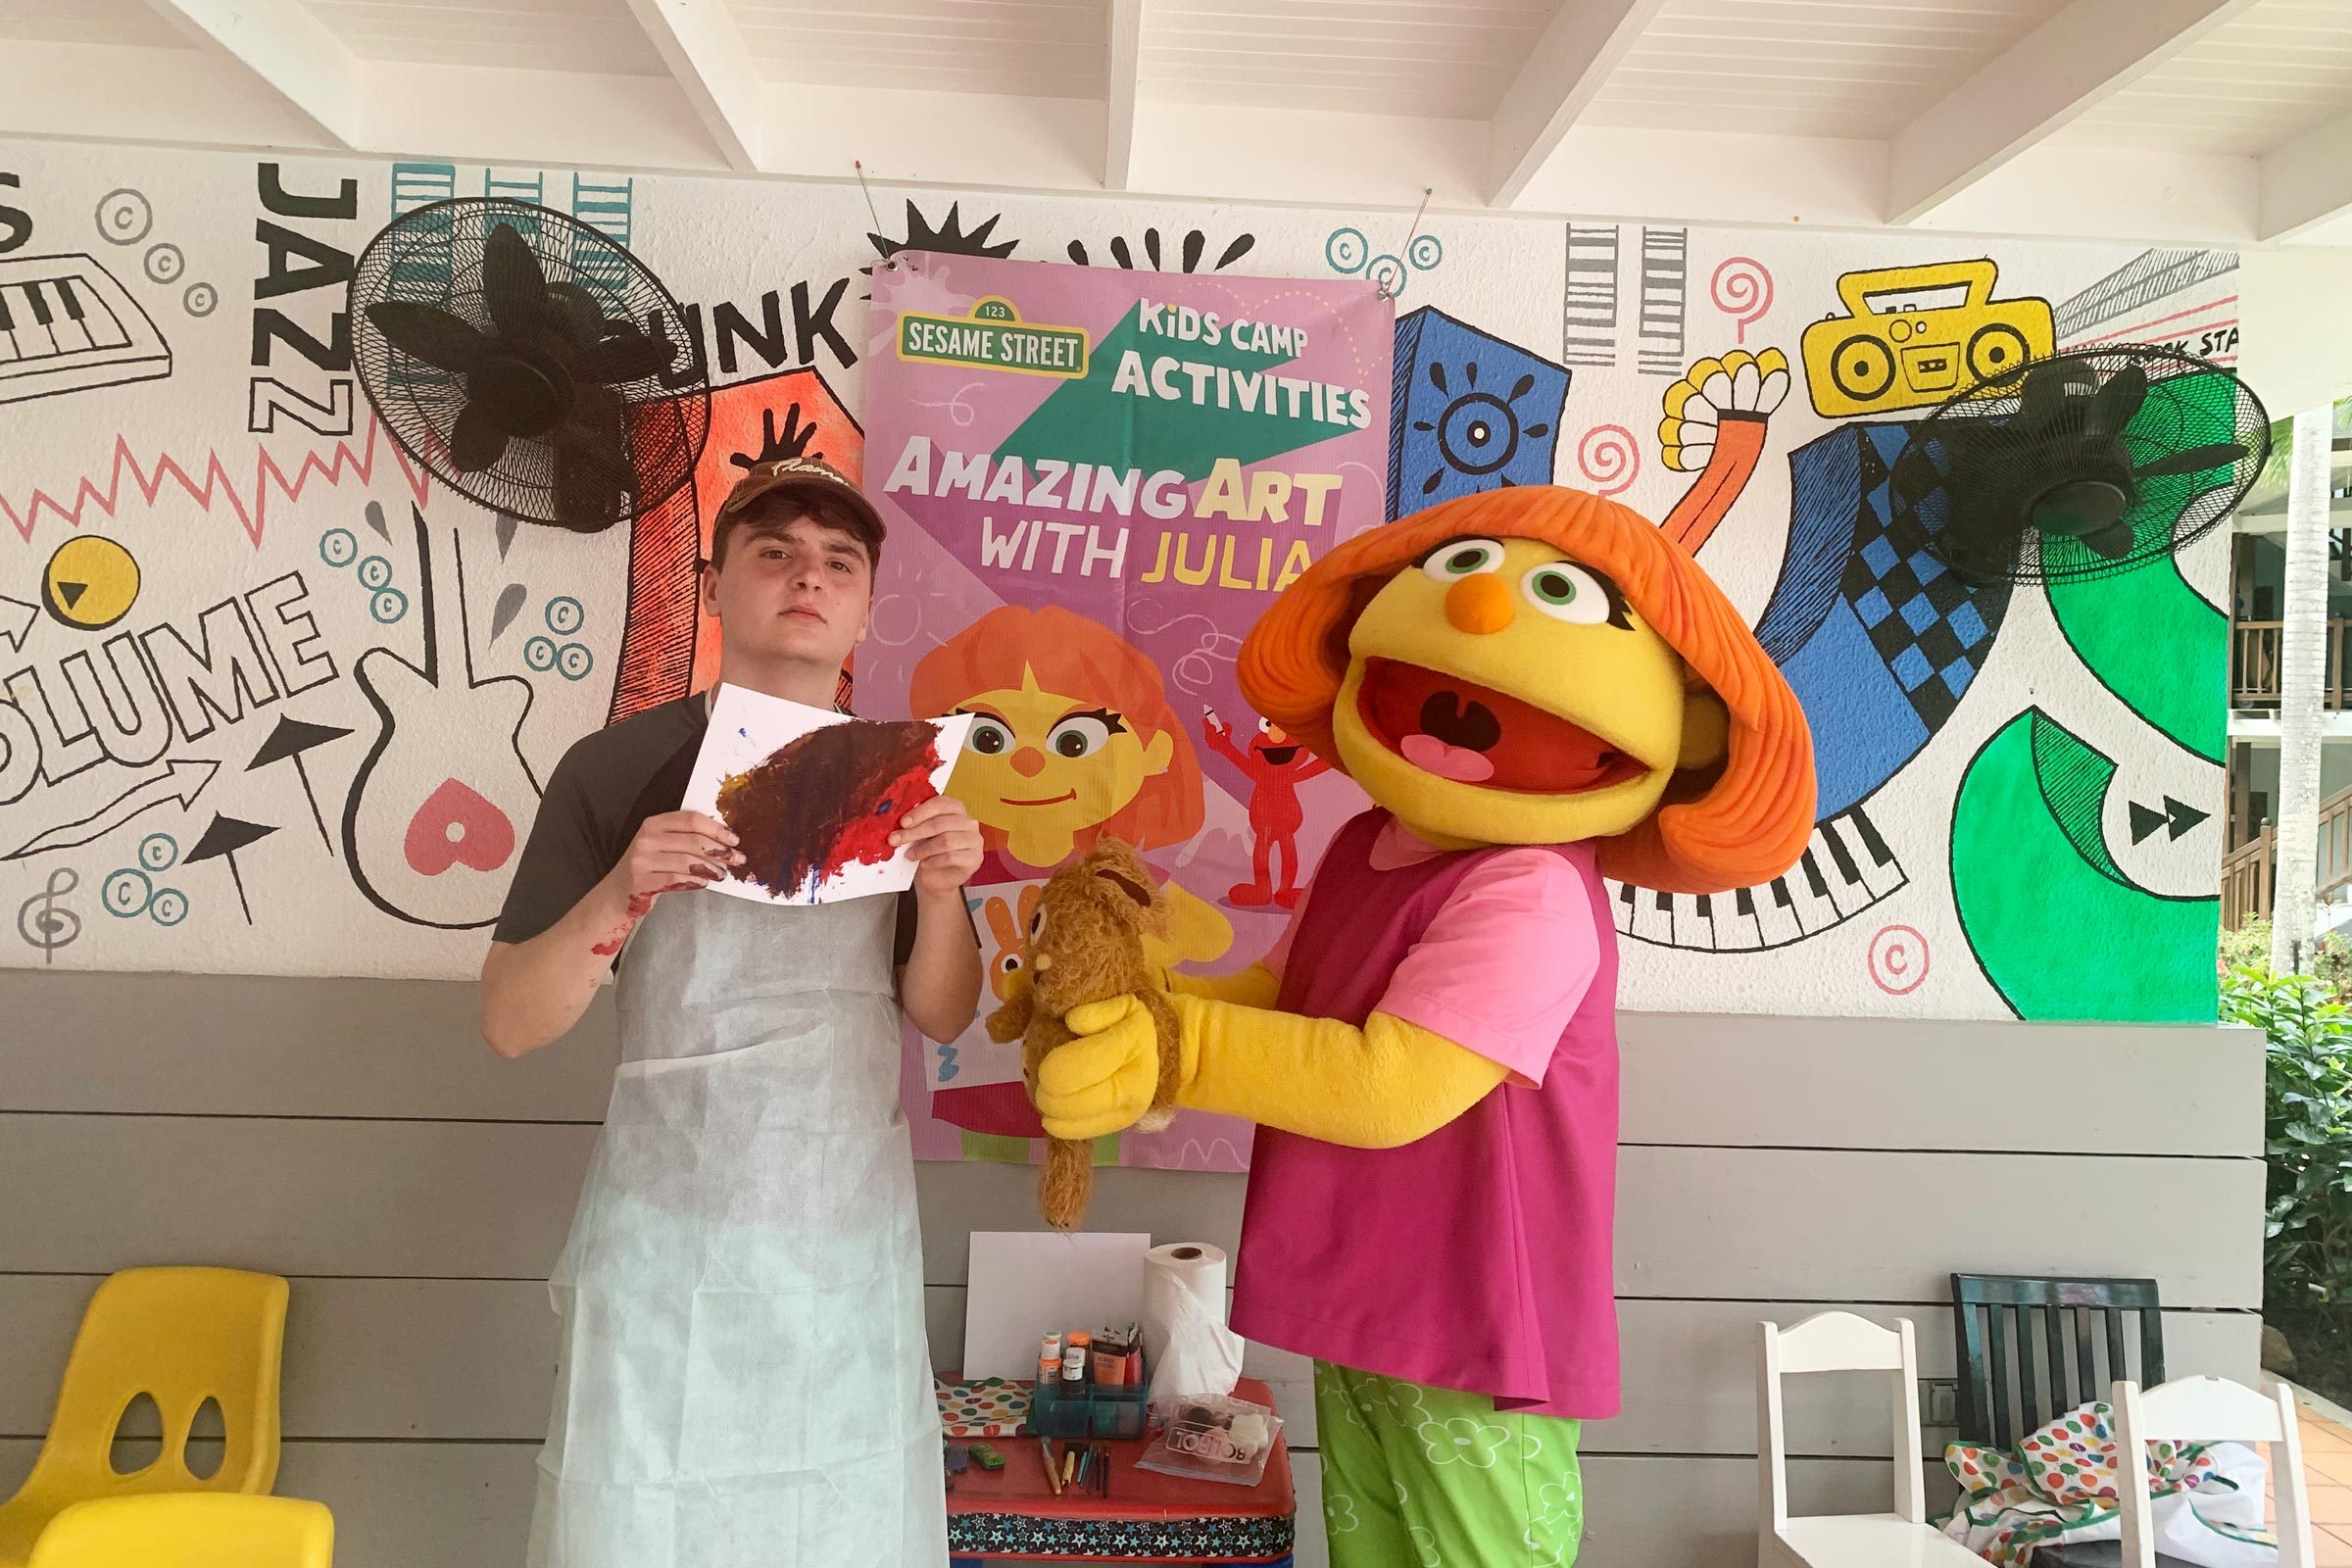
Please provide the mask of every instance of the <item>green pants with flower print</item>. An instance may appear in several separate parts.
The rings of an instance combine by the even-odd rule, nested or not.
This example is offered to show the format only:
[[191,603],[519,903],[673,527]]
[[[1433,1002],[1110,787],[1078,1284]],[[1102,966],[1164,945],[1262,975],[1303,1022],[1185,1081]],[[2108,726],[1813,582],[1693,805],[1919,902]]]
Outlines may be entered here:
[[1583,1500],[1577,1449],[1582,1423],[1564,1418],[1496,1411],[1491,1397],[1405,1383],[1318,1361],[1315,1370],[1323,1503],[1332,1568],[1572,1568],[1582,1536]]

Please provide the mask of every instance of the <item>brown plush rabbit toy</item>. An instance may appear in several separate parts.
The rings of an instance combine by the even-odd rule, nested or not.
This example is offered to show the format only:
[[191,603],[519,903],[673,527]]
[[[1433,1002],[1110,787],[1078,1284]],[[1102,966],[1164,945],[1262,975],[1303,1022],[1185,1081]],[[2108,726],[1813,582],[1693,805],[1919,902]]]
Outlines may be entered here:
[[[1163,979],[1145,958],[1144,936],[1166,934],[1168,905],[1135,850],[1120,839],[1106,837],[1048,880],[1024,940],[1024,965],[1006,1002],[987,1019],[988,1033],[1000,1044],[1021,1039],[1025,1080],[1034,1096],[1039,1066],[1051,1051],[1074,1038],[1063,1020],[1070,1008],[1137,991],[1155,1017],[1162,1072],[1152,1109],[1138,1124],[1146,1132],[1164,1127],[1174,1114],[1171,1104],[1178,1069],[1178,1026],[1172,1010],[1155,990]],[[1088,1143],[1050,1139],[1040,1186],[1041,1211],[1056,1230],[1071,1231],[1081,1223],[1091,1195],[1093,1152]]]

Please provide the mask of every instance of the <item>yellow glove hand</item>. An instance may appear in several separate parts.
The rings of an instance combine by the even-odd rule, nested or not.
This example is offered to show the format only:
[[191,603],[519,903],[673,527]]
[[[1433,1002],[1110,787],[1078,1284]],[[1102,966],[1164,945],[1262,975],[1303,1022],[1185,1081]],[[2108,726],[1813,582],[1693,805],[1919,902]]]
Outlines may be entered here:
[[1159,1078],[1159,1046],[1152,1012],[1133,994],[1083,1004],[1065,1015],[1064,1021],[1077,1038],[1052,1051],[1039,1066],[1036,1102],[1046,1132],[1054,1138],[1084,1141],[1124,1131],[1150,1110]]

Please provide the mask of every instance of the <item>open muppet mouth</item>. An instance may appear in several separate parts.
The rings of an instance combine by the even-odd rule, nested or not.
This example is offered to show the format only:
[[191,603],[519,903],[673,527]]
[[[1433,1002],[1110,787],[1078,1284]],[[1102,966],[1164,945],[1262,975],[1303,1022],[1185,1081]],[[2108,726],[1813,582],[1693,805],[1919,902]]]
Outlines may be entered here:
[[1422,771],[1453,781],[1519,793],[1569,794],[1606,788],[1649,772],[1647,764],[1569,720],[1524,701],[1456,676],[1400,662],[1369,658],[1357,699],[1359,714],[1373,738]]

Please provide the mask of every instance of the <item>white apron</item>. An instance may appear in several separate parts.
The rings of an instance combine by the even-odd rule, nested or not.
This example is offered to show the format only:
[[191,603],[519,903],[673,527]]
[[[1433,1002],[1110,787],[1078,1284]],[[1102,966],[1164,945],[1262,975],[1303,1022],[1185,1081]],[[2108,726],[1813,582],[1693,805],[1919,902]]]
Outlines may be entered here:
[[662,896],[626,946],[616,988],[624,1060],[550,1297],[566,1322],[558,1386],[540,1471],[529,1557],[530,1568],[943,1568],[947,1557],[942,1444],[926,1348],[913,1166],[900,1101],[900,1049],[892,968],[895,899],[875,897],[810,907],[771,906],[710,892]]

